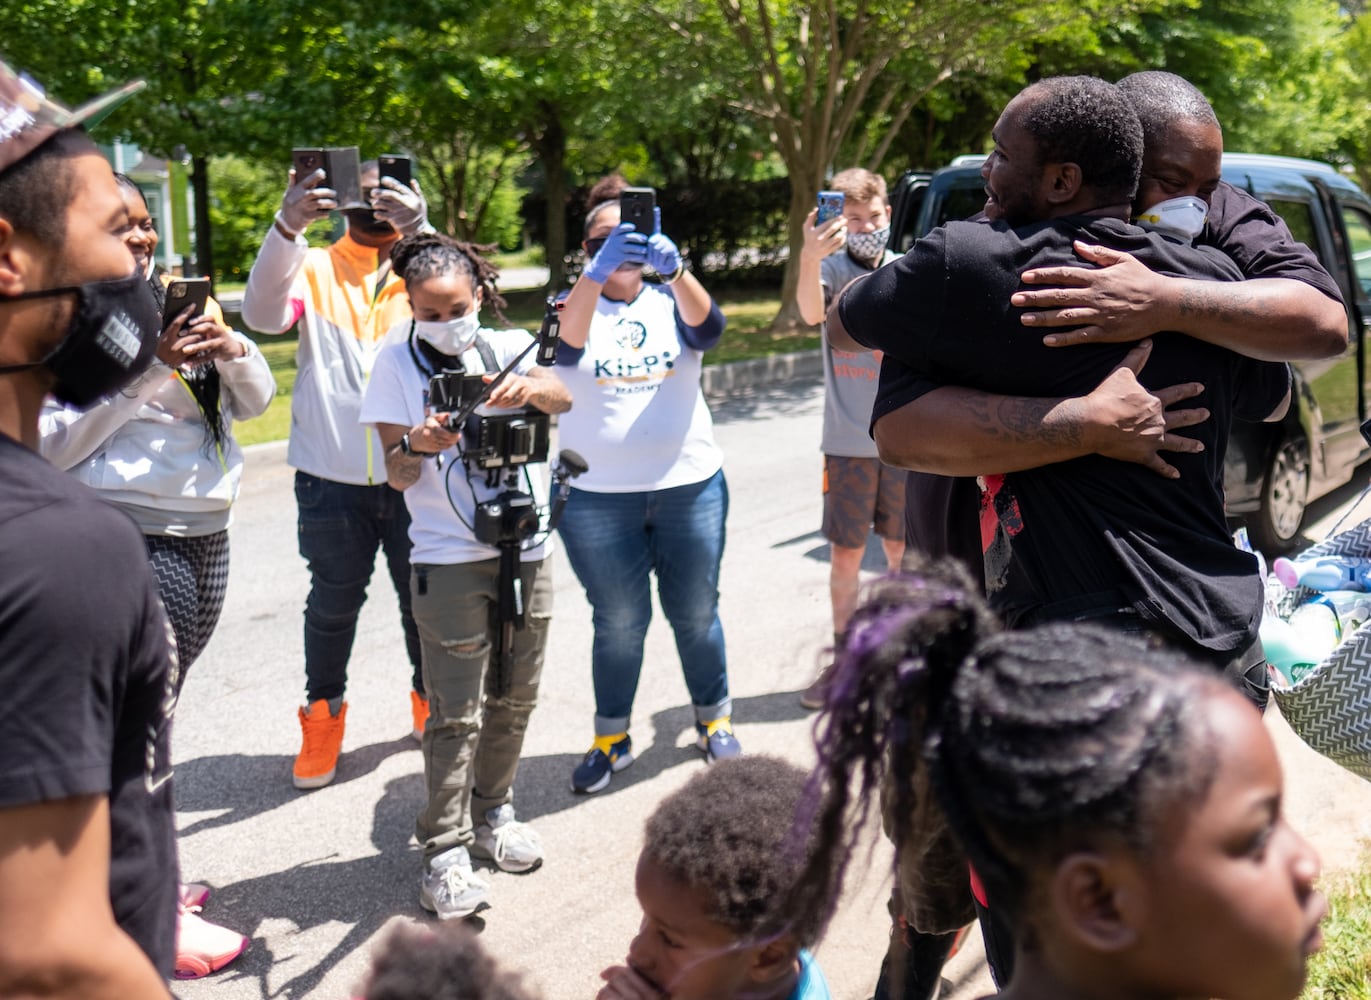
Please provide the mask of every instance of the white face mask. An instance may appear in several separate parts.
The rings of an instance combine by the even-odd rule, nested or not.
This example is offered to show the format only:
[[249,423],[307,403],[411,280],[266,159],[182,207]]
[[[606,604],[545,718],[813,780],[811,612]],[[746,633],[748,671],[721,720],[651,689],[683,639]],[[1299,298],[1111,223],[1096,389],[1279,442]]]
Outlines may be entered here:
[[1145,229],[1158,231],[1178,238],[1187,242],[1194,240],[1202,231],[1207,217],[1208,205],[1197,196],[1185,196],[1158,203],[1135,218],[1135,223]]
[[466,315],[445,321],[414,321],[416,334],[443,354],[451,356],[458,356],[472,344],[479,327],[479,309],[474,309]]

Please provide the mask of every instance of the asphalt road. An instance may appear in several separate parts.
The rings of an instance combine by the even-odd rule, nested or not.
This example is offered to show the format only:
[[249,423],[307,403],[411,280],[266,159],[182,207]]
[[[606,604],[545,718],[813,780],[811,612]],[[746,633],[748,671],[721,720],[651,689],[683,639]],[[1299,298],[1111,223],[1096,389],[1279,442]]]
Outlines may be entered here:
[[[417,904],[418,853],[412,839],[413,819],[423,800],[421,760],[408,731],[408,674],[390,582],[379,569],[363,613],[351,668],[348,726],[338,778],[329,788],[301,794],[291,786],[290,767],[300,739],[295,712],[304,694],[300,622],[308,578],[295,546],[295,507],[283,445],[252,450],[231,533],[232,569],[223,619],[207,651],[190,672],[178,711],[174,740],[183,874],[216,887],[204,916],[251,935],[251,950],[218,975],[173,987],[185,1000],[355,996],[373,940],[391,920],[428,920]],[[589,1000],[598,988],[598,970],[621,959],[639,920],[631,880],[644,820],[656,802],[704,765],[692,744],[692,721],[670,634],[659,614],[653,624],[632,732],[639,759],[599,796],[577,797],[568,790],[569,775],[591,738],[590,618],[582,591],[558,553],[553,626],[539,705],[532,718],[515,799],[520,817],[535,824],[546,844],[547,864],[530,875],[491,874],[493,907],[476,923],[492,953],[524,974],[547,1000]],[[774,752],[806,764],[812,759],[810,717],[796,702],[830,636],[825,545],[819,536],[821,387],[809,381],[746,392],[713,406],[732,498],[721,590],[738,736],[748,752]],[[1302,747],[1272,712],[1271,722],[1291,777],[1291,813],[1315,838],[1332,868],[1355,863],[1371,812],[1367,785]],[[854,866],[865,878],[850,889],[818,954],[838,1000],[869,997],[887,931],[888,856],[878,842]],[[951,1000],[990,993],[975,937],[948,968]],[[1358,491],[1349,487],[1320,504],[1312,535],[1326,529]],[[867,565],[881,567],[873,549]]]

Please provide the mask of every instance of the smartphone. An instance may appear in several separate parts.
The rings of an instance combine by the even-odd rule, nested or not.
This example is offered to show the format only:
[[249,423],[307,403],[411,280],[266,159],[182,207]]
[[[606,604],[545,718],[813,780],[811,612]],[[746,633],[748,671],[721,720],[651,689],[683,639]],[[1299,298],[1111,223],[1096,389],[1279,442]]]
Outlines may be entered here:
[[412,177],[412,162],[410,157],[397,154],[385,154],[378,157],[379,175],[382,179],[391,177],[407,188],[411,187]]
[[172,279],[166,289],[166,300],[163,308],[162,329],[166,330],[175,318],[189,306],[195,306],[192,316],[204,313],[210,292],[210,279],[206,277]]
[[361,187],[361,172],[358,148],[354,146],[329,148],[325,151],[329,184],[337,193],[338,208],[342,210],[351,209],[368,209],[372,206],[363,199]]
[[324,148],[297,148],[292,151],[292,158],[297,184],[321,167],[325,169],[325,176],[320,186],[331,187],[327,171],[327,166]]
[[628,222],[633,224],[637,232],[652,236],[655,230],[654,210],[655,206],[655,189],[647,187],[628,187],[623,189],[620,195],[621,223]]
[[363,201],[360,183],[360,161],[357,147],[295,148],[292,153],[297,183],[321,167],[326,171],[320,186],[329,188],[337,192],[338,209],[369,208],[369,204]]
[[824,225],[832,219],[842,214],[846,197],[840,191],[823,190],[818,192],[816,226]]

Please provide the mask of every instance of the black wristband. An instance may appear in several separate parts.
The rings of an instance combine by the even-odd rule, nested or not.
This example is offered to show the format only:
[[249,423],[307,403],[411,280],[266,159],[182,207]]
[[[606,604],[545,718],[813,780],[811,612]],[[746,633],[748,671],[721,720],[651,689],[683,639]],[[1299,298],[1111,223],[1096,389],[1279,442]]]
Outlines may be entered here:
[[412,448],[408,432],[405,432],[400,439],[400,449],[402,453],[407,456],[420,457],[429,457],[430,453],[420,452]]

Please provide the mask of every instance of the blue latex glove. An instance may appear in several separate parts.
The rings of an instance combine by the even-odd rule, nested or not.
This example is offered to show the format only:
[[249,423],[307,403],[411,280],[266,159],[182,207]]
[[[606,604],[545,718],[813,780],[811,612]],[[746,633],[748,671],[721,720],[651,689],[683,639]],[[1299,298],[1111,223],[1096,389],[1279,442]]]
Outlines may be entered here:
[[603,245],[583,271],[584,276],[602,285],[614,271],[623,264],[635,264],[641,266],[646,263],[648,251],[648,237],[635,231],[633,223],[622,223],[607,236]]
[[660,207],[655,207],[654,212],[654,233],[647,239],[647,264],[662,277],[670,278],[681,265],[681,256],[678,248],[672,240],[661,232],[660,217]]

